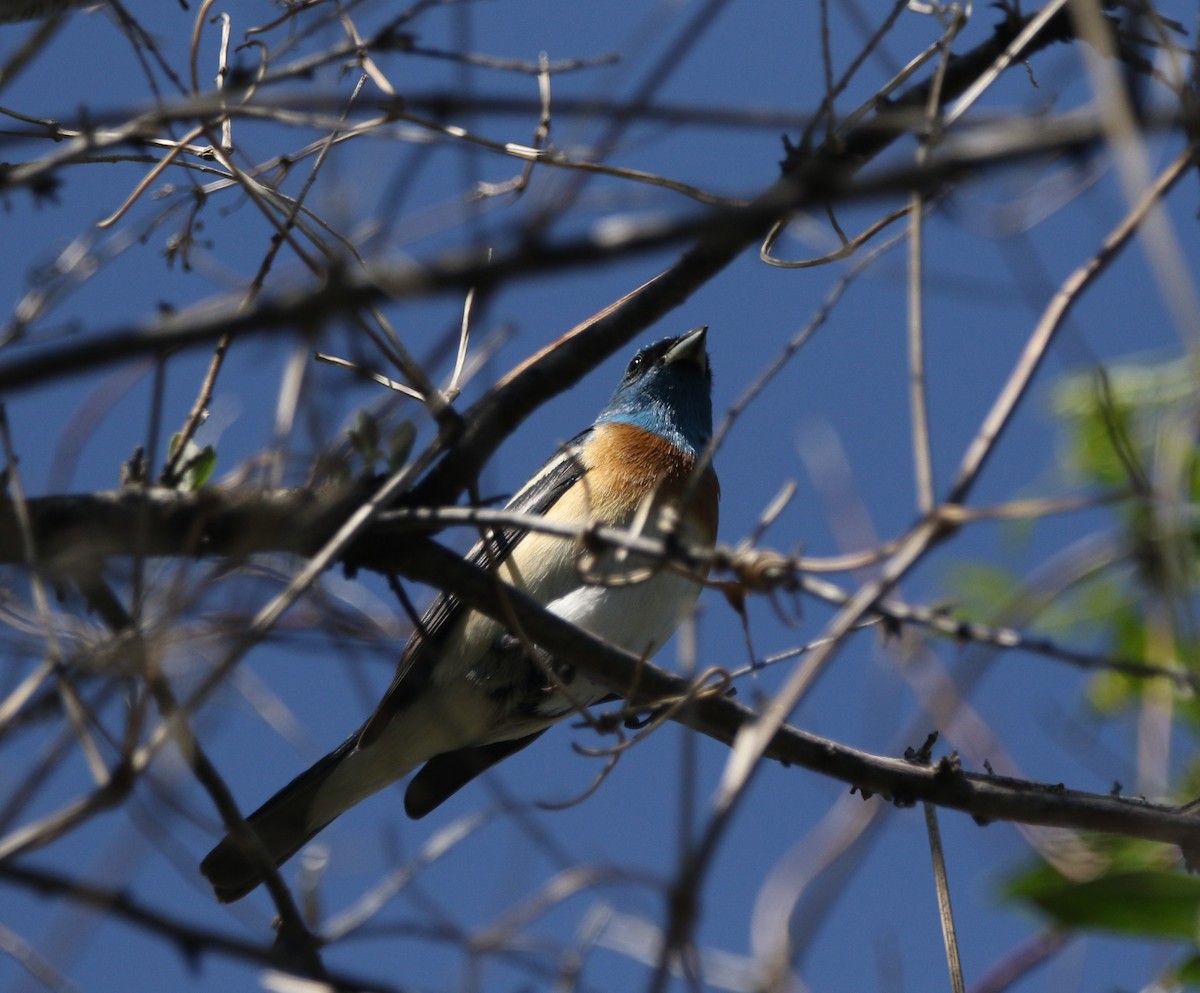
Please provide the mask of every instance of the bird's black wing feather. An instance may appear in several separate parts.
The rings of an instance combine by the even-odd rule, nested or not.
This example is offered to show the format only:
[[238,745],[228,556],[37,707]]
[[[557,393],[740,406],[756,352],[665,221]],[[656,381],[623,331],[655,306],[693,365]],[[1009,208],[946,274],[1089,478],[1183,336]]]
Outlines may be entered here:
[[524,737],[454,750],[431,758],[417,773],[406,788],[404,801],[406,814],[413,819],[424,817],[473,779],[497,763],[529,745],[544,733],[543,729]]
[[[462,613],[464,606],[453,594],[441,593],[426,611],[403,651],[392,684],[360,733],[358,747],[366,747],[376,740],[390,721],[424,690],[433,669],[438,663],[445,639]],[[577,452],[593,429],[589,427],[565,445],[506,505],[506,510],[535,515],[544,515],[584,473]],[[515,548],[528,532],[519,528],[498,528],[488,544],[481,540],[467,555],[466,560],[475,565],[494,568],[510,556]]]

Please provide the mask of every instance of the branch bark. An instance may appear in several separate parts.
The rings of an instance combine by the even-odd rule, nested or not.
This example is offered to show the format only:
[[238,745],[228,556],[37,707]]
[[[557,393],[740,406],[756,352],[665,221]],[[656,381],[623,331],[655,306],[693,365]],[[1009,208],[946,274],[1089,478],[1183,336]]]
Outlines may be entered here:
[[[238,494],[127,490],[93,495],[34,499],[28,505],[37,556],[58,572],[93,567],[97,556],[130,555],[239,557],[271,551],[300,554],[323,543],[356,504],[357,495],[349,491],[310,492],[286,490]],[[1114,833],[1179,845],[1189,864],[1200,863],[1200,814],[1190,805],[1182,807],[964,771],[952,756],[928,767],[863,751],[785,725],[769,740],[765,757],[840,780],[867,796],[879,794],[901,807],[926,802],[967,813],[981,823],[1000,820]],[[741,729],[762,715],[728,696],[701,691],[687,681],[593,637],[552,614],[514,588],[499,589],[494,576],[410,528],[443,526],[436,516],[430,521],[382,522],[360,536],[344,558],[346,566],[397,575],[453,593],[486,614],[504,622],[514,613],[528,635],[541,647],[572,662],[640,710],[686,701],[670,718],[721,743],[732,744]],[[10,504],[0,504],[0,562],[22,562],[21,544]]]

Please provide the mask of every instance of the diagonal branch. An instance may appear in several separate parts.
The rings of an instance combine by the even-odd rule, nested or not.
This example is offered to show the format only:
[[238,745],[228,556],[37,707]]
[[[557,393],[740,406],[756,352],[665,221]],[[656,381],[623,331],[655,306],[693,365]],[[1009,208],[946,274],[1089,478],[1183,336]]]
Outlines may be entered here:
[[[965,772],[951,759],[929,768],[857,750],[783,724],[765,744],[764,757],[838,779],[867,794],[882,794],[901,807],[924,801],[968,813],[982,823],[999,820],[1112,832],[1180,845],[1190,860],[1200,853],[1200,819],[1186,808]],[[78,514],[77,523],[90,522],[89,534],[111,527],[111,537],[92,551],[102,554],[233,555],[265,551],[264,541],[276,541],[276,550],[299,552],[315,546],[340,523],[352,502],[343,493],[319,497],[297,490],[248,495],[223,507],[216,494],[130,493],[34,500],[28,506],[39,548],[56,558],[56,571],[90,563],[64,558],[63,548],[79,550],[87,544],[78,528],[66,527],[66,506]],[[377,527],[347,551],[346,561],[357,567],[392,573],[451,592],[488,615],[508,623],[510,608],[529,637],[553,654],[565,657],[640,709],[689,698],[689,706],[672,710],[672,719],[721,742],[732,745],[740,733],[760,721],[760,713],[726,696],[698,693],[690,682],[595,638],[549,612],[515,589],[508,588],[502,604],[492,575],[432,541],[390,524]],[[13,529],[2,517],[12,511],[0,503],[0,559],[12,559]],[[135,541],[140,548],[117,547]],[[310,528],[296,526],[307,519]]]
[[[775,732],[764,749],[764,756],[787,765],[795,765],[841,780],[866,795],[882,794],[901,807],[926,802],[968,813],[981,823],[999,820],[1115,833],[1179,845],[1190,864],[1200,864],[1200,809],[1150,803],[1142,799],[1070,790],[1063,787],[963,771],[953,756],[928,767],[848,747],[784,724]],[[759,721],[759,713],[725,696],[694,694],[691,683],[591,636],[549,612],[517,590],[505,589],[505,604],[500,601],[492,575],[432,542],[421,538],[400,567],[408,578],[449,590],[493,618],[503,621],[508,604],[530,637],[553,654],[571,658],[582,670],[638,707],[649,707],[690,695],[692,702],[672,715],[673,720],[722,742],[732,745],[741,730]]]

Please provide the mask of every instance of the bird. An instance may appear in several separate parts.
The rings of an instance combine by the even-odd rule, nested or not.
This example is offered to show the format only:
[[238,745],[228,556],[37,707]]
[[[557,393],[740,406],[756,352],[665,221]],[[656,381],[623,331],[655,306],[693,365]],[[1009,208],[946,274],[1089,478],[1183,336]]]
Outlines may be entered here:
[[[344,811],[419,768],[405,789],[405,811],[413,819],[423,817],[488,768],[529,745],[554,723],[612,695],[565,660],[547,657],[491,619],[444,592],[433,600],[403,649],[393,682],[366,723],[334,750],[287,784],[245,820],[261,844],[254,852],[230,833],[202,860],[201,869],[221,903],[240,900],[263,881],[264,855],[278,868]],[[706,325],[644,347],[633,357],[613,395],[591,425],[556,452],[509,501],[505,509],[577,526],[600,524],[656,536],[669,527],[685,543],[711,547],[716,540],[720,489],[706,450],[712,436],[711,376]],[[647,659],[660,649],[695,604],[703,578],[649,565],[636,556],[617,549],[596,554],[574,538],[508,526],[485,533],[466,559],[492,570],[555,614],[603,640]]]

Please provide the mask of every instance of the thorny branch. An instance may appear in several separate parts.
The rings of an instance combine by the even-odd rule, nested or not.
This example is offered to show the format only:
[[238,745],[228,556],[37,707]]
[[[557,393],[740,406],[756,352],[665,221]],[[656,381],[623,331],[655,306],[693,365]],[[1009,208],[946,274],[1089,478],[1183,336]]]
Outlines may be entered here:
[[[343,494],[318,498],[303,490],[248,494],[228,500],[215,492],[186,495],[170,491],[130,491],[89,497],[45,498],[28,502],[33,530],[52,573],[67,574],[84,563],[63,550],[88,548],[91,554],[176,556],[205,555],[234,558],[271,551],[304,552],[335,526],[352,502]],[[1189,854],[1200,838],[1191,810],[964,772],[952,763],[926,768],[849,748],[790,727],[782,727],[765,749],[767,758],[831,775],[868,794],[883,794],[902,806],[924,801],[968,812],[981,821],[1004,820],[1112,831],[1175,843]],[[441,511],[396,511],[365,532],[345,554],[346,565],[391,573],[455,593],[492,617],[507,618],[490,574],[413,532],[455,523],[472,526],[513,523],[566,536],[570,531],[536,518],[516,517],[497,511],[448,508]],[[585,634],[514,591],[509,592],[518,620],[538,644],[579,664],[637,708],[651,708],[694,695],[689,682]],[[726,696],[707,694],[673,715],[675,720],[728,744],[759,717],[755,711]],[[717,568],[734,568],[739,562],[767,586],[797,584],[786,557],[718,551],[708,558],[698,550],[680,562],[683,568],[695,568],[709,558]],[[604,529],[577,532],[581,540],[614,542],[636,551],[670,558],[662,542]],[[14,520],[0,516],[0,561],[11,561],[16,548]],[[914,611],[895,608],[894,621],[914,620]],[[958,637],[969,633],[962,625],[949,622]],[[885,617],[890,606],[885,600],[876,607]]]
[[[453,592],[487,614],[519,624],[543,648],[570,657],[637,709],[652,710],[729,745],[758,727],[762,756],[808,768],[905,807],[921,801],[967,812],[982,824],[996,819],[1104,831],[1174,843],[1192,866],[1200,861],[1196,810],[964,771],[953,756],[927,767],[853,749],[786,725],[786,709],[770,723],[720,690],[698,686],[596,640],[513,591],[500,602],[492,578],[430,540],[429,535],[450,526],[518,526],[642,552],[662,567],[697,576],[713,568],[737,595],[779,591],[815,595],[894,629],[916,623],[947,637],[1035,650],[1051,657],[1195,688],[1193,675],[1135,660],[1091,656],[1014,632],[973,624],[881,594],[850,593],[806,573],[803,560],[756,547],[690,549],[601,528],[566,529],[499,511],[445,506],[472,487],[486,461],[530,412],[574,383],[709,281],[752,245],[781,231],[798,209],[904,194],[928,205],[962,179],[1011,162],[1098,150],[1107,136],[1104,122],[1081,116],[956,128],[918,161],[861,178],[858,172],[900,137],[948,126],[939,109],[965,93],[956,117],[1007,67],[1076,34],[1065,3],[1025,16],[1010,6],[990,39],[939,64],[935,78],[900,91],[917,67],[895,76],[895,87],[839,125],[832,105],[858,64],[835,84],[827,64],[827,95],[812,123],[825,122],[825,144],[790,147],[782,178],[743,205],[670,179],[575,158],[547,145],[544,125],[531,147],[493,141],[439,119],[459,111],[511,113],[513,101],[461,95],[398,98],[370,54],[391,51],[540,75],[586,67],[589,61],[522,63],[421,47],[402,30],[403,16],[374,38],[361,38],[346,15],[348,42],[280,66],[265,55],[253,83],[226,81],[215,94],[196,93],[111,124],[92,119],[72,128],[35,118],[13,141],[56,141],[50,154],[0,170],[0,191],[51,185],[57,169],[101,160],[106,152],[133,146],[158,156],[130,203],[168,166],[198,167],[221,177],[206,192],[237,187],[257,205],[278,236],[264,268],[285,243],[311,266],[312,283],[212,301],[202,307],[35,350],[0,365],[0,389],[9,394],[117,362],[220,341],[223,348],[245,336],[325,327],[348,317],[417,382],[443,428],[436,442],[379,487],[245,492],[213,489],[190,495],[150,489],[0,503],[0,563],[28,563],[56,582],[94,580],[111,557],[218,557],[232,567],[252,556],[277,551],[312,558],[181,708],[164,683],[156,687],[165,722],[152,742],[122,760],[90,795],[35,825],[0,838],[0,879],[103,909],[175,942],[187,959],[204,950],[291,968],[259,947],[187,925],[121,894],[70,880],[10,856],[39,847],[94,813],[127,799],[134,778],[163,743],[175,735],[232,826],[240,819],[190,732],[192,710],[330,563],[397,574]],[[305,194],[289,200],[273,187],[299,159],[314,156],[313,177],[334,144],[391,127],[416,128],[439,141],[459,141],[533,165],[607,173],[721,204],[666,223],[631,224],[620,237],[599,233],[553,242],[526,235],[501,252],[448,256],[419,265],[345,265],[302,245]],[[478,289],[482,294],[505,282],[682,244],[687,248],[672,266],[514,369],[461,417],[448,408],[377,312],[383,301]],[[340,60],[352,61],[386,93],[362,121],[312,102],[295,107],[248,99],[262,87],[294,79]],[[959,502],[995,445],[1022,390],[1014,386],[970,453],[952,499],[889,548],[924,548],[967,520]],[[256,119],[319,128],[326,133],[299,154],[248,167],[231,156],[230,128]],[[635,119],[742,125],[706,110],[608,102],[587,107],[620,123]],[[668,943],[684,952],[708,852],[702,848],[676,887],[681,909]],[[0,705],[0,732],[54,668],[46,665]],[[1142,129],[1196,132],[1193,116],[1149,111],[1136,122]],[[187,425],[197,427],[212,388],[206,382]],[[58,27],[49,22],[28,44],[33,54]],[[223,138],[215,148],[191,144],[220,127]],[[161,136],[177,121],[189,127],[182,141]],[[378,988],[333,974],[334,987]],[[1139,57],[1118,39],[1118,53],[1132,66]],[[1067,307],[1090,276],[1058,302]],[[547,96],[535,107],[549,124]],[[916,554],[891,569],[895,579]]]

